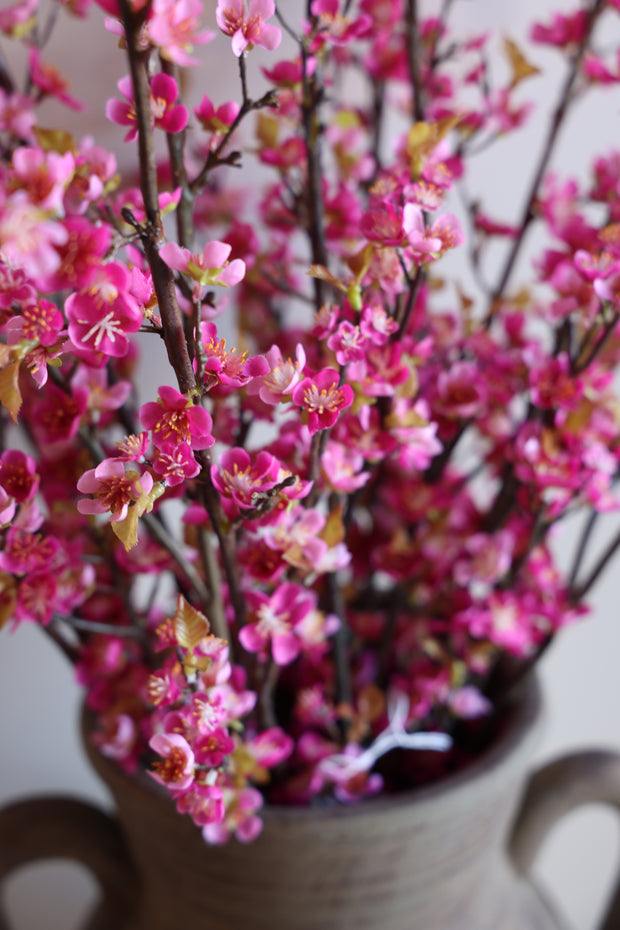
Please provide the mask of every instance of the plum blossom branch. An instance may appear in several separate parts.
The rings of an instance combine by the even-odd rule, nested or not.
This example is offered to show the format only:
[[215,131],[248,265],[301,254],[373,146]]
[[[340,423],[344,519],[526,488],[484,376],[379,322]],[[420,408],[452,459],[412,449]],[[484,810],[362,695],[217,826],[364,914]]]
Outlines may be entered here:
[[560,131],[573,99],[574,88],[580,73],[581,64],[588,47],[595,24],[605,5],[605,0],[593,0],[588,13],[587,25],[582,38],[574,52],[568,72],[560,92],[557,104],[552,116],[549,128],[531,185],[527,194],[518,227],[519,231],[513,241],[498,281],[492,293],[487,318],[487,324],[491,321],[498,300],[504,293],[512,274],[524,243],[529,228],[535,217],[535,202],[555,148]]

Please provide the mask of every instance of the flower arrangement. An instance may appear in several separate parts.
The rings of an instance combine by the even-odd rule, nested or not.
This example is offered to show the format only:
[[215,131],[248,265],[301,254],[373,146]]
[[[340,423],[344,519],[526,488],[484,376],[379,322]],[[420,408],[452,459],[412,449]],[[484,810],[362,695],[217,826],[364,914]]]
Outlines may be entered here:
[[[619,14],[619,0],[598,0],[532,26],[531,41],[556,48],[567,70],[538,162],[523,183],[522,216],[510,224],[467,192],[468,166],[524,124],[531,109],[522,89],[538,75],[531,52],[504,38],[499,78],[489,34],[458,37],[450,28],[454,2],[318,0],[277,9],[272,0],[221,0],[209,15],[199,0],[94,0],[107,14],[100,41],[118,42],[129,72],[109,92],[105,113],[136,149],[134,177],[119,177],[115,156],[95,143],[37,123],[37,104],[52,96],[71,109],[81,106],[44,52],[56,17],[94,15],[92,0],[55,0],[45,20],[39,0],[21,0],[0,11],[2,37],[26,47],[24,87],[0,57],[0,397],[3,431],[0,458],[0,625],[38,624],[73,661],[97,722],[94,740],[131,773],[144,766],[212,843],[256,837],[265,803],[345,803],[423,783],[465,764],[501,716],[502,706],[562,626],[586,611],[585,598],[620,544],[620,534],[593,560],[586,560],[598,514],[616,509],[620,422],[613,380],[620,352],[620,152],[596,153],[586,184],[549,172],[558,132],[577,97],[620,80],[617,63],[597,43],[599,24]],[[197,62],[195,47],[225,41],[238,64],[240,89],[234,100],[218,99],[217,77]],[[552,551],[553,534],[577,513],[587,514],[572,565],[562,573]],[[526,289],[516,287],[513,274],[534,225],[547,234]],[[185,79],[203,67],[206,92],[191,110],[183,103]],[[148,369],[157,367],[158,389],[144,397]],[[269,64],[254,65],[259,45]]]

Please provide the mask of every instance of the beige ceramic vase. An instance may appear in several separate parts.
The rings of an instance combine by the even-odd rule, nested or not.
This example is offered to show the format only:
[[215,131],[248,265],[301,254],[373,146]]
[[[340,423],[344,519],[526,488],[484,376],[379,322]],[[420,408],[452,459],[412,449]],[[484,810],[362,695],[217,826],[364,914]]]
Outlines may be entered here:
[[[559,816],[578,805],[599,800],[620,807],[620,755],[592,752],[560,759],[530,779],[529,766],[537,735],[540,706],[537,688],[532,685],[503,736],[473,767],[434,786],[386,800],[374,799],[358,806],[324,810],[269,808],[262,835],[248,847],[234,841],[222,848],[206,847],[193,823],[180,815],[150,780],[129,778],[89,747],[90,758],[114,796],[118,811],[113,818],[82,803],[58,798],[20,802],[0,813],[0,877],[24,862],[55,856],[73,857],[89,866],[101,882],[102,901],[83,930],[300,930],[568,930],[568,925],[553,914],[526,874],[542,839]],[[620,929],[620,894],[611,904],[602,930]]]

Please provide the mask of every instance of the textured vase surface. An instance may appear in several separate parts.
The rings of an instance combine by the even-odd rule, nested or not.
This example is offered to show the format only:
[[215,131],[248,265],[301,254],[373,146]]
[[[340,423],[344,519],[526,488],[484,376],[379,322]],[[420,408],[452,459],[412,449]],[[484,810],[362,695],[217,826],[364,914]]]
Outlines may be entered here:
[[183,925],[198,930],[565,930],[527,880],[517,876],[506,849],[524,787],[537,734],[538,694],[531,689],[502,738],[474,766],[435,785],[389,799],[374,799],[355,806],[330,809],[272,808],[265,811],[264,831],[250,846],[233,841],[222,847],[208,847],[190,820],[177,814],[172,803],[149,782],[129,778],[90,748],[92,762],[112,791],[136,875],[133,899],[122,914],[104,909],[95,914],[84,930],[172,930]]

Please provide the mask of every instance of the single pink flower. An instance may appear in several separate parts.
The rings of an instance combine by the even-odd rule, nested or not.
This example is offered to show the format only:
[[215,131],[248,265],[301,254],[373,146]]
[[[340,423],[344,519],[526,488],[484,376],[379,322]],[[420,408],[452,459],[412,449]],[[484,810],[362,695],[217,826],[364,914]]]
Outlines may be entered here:
[[278,47],[281,41],[281,31],[277,26],[264,22],[275,13],[275,3],[271,0],[249,0],[248,5],[245,0],[218,0],[216,11],[216,21],[222,32],[232,38],[232,51],[238,58],[245,52],[251,50],[255,45],[259,45],[268,50],[273,50]]
[[33,83],[38,89],[40,97],[52,96],[70,108],[79,111],[85,109],[85,105],[67,93],[68,84],[53,66],[42,61],[40,53],[36,46],[31,46],[29,52],[29,61],[30,77]]
[[69,323],[69,333],[75,354],[91,365],[102,366],[111,357],[121,358],[129,352],[129,334],[139,331],[143,321],[143,312],[130,292],[131,276],[125,266],[115,262],[108,262],[101,267],[98,280],[91,283],[90,289],[69,295],[64,305]]
[[309,431],[314,434],[317,430],[330,428],[337,420],[341,410],[351,405],[355,396],[351,387],[347,384],[339,385],[339,373],[335,369],[325,368],[313,377],[304,378],[294,389],[292,397],[293,403],[302,408],[307,412]]
[[316,597],[314,593],[293,583],[285,582],[271,596],[258,592],[248,592],[248,605],[255,620],[246,624],[239,632],[240,643],[249,651],[264,654],[270,649],[277,665],[289,665],[302,651],[302,641],[295,629],[316,606]]
[[21,575],[50,569],[52,561],[60,548],[60,544],[51,536],[44,537],[40,535],[27,532],[18,526],[12,526],[7,534],[3,549],[0,553],[0,570],[15,574]]
[[213,424],[210,414],[202,407],[186,397],[173,387],[161,386],[159,390],[159,398],[157,402],[149,402],[140,407],[140,420],[145,428],[152,431],[153,442],[157,448],[165,452],[169,452],[182,443],[193,449],[206,449],[213,445],[215,440],[211,433]]
[[226,132],[235,121],[240,111],[240,105],[232,101],[223,104],[216,108],[209,97],[206,94],[199,105],[194,108],[194,113],[204,129],[219,134]]
[[85,514],[110,513],[113,521],[121,521],[126,517],[129,506],[150,493],[153,487],[153,479],[149,471],[141,472],[132,465],[117,459],[106,458],[96,468],[87,470],[77,482],[77,489],[82,493],[95,495],[93,498],[80,499],[77,506],[80,513]]
[[172,269],[180,271],[189,276],[203,287],[216,285],[233,286],[243,279],[245,272],[245,263],[240,259],[228,260],[231,250],[231,245],[214,240],[207,243],[202,253],[193,253],[173,242],[168,242],[161,246],[159,253],[164,262]]
[[160,476],[169,487],[174,487],[199,474],[200,466],[196,460],[189,445],[182,443],[167,451],[157,449],[153,458],[153,468],[156,474]]
[[210,42],[215,36],[214,32],[199,29],[199,18],[204,10],[201,0],[153,0],[147,25],[148,37],[152,44],[158,47],[163,57],[182,66],[197,65],[198,61],[190,55],[194,46]]
[[247,352],[237,353],[236,348],[227,349],[225,339],[219,338],[216,325],[212,322],[206,321],[201,324],[201,332],[205,362],[205,381],[215,381],[226,387],[239,387],[247,385],[254,379],[267,373],[269,369],[269,364],[264,356],[260,355],[248,357]]
[[214,485],[223,496],[232,499],[237,506],[243,509],[250,509],[255,506],[257,498],[276,485],[278,474],[278,461],[266,451],[261,451],[252,459],[247,451],[241,448],[227,449],[222,455],[219,466],[213,464],[211,474]]
[[0,458],[0,485],[10,497],[14,498],[19,503],[24,503],[33,499],[37,492],[39,485],[39,477],[37,473],[35,460],[30,456],[19,450],[10,449],[3,452]]
[[[184,106],[176,103],[178,96],[178,88],[174,78],[162,72],[158,72],[152,78],[150,84],[150,113],[151,125],[172,134],[180,132],[187,126],[188,112]],[[118,81],[117,86],[125,101],[112,98],[106,104],[106,117],[119,125],[126,125],[130,127],[123,140],[132,142],[138,137],[138,132],[132,80],[130,76],[125,76]]]
[[174,794],[186,791],[194,783],[195,767],[195,760],[191,747],[184,737],[175,733],[156,733],[149,741],[149,747],[162,757],[163,761],[154,763],[152,769],[148,770],[150,775],[158,782],[167,788]]
[[20,0],[9,5],[4,9],[0,11],[0,31],[8,36],[19,35],[23,32],[28,32],[28,26],[34,26],[39,0]]
[[54,273],[60,266],[61,258],[56,247],[67,243],[68,233],[62,224],[50,218],[47,213],[31,203],[25,191],[17,191],[5,200],[0,194],[0,251],[4,260],[23,270],[28,277],[38,281]]

